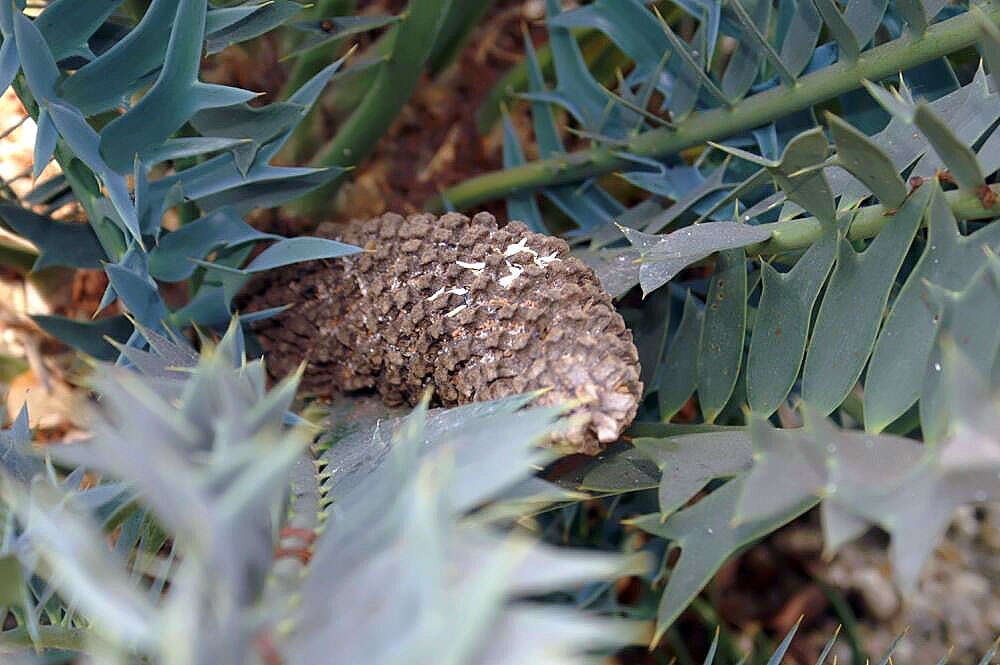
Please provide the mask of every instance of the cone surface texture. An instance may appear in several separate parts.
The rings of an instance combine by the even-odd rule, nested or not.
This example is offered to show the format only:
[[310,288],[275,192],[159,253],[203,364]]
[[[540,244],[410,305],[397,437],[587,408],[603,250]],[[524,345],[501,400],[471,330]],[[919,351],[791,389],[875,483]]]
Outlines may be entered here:
[[628,329],[590,268],[571,256],[564,240],[531,232],[518,221],[499,229],[493,216],[482,212],[471,219],[453,212],[438,218],[424,214],[407,217],[391,214],[346,225],[322,224],[316,234],[363,247],[364,253],[327,261],[314,261],[275,272],[249,288],[248,311],[292,304],[288,311],[259,323],[256,331],[274,376],[284,376],[305,360],[308,364],[303,385],[318,396],[374,388],[388,405],[414,404],[431,388],[437,402],[450,406],[548,388],[536,404],[575,403],[569,430],[553,443],[592,455],[617,438],[634,417],[642,393],[637,352]]

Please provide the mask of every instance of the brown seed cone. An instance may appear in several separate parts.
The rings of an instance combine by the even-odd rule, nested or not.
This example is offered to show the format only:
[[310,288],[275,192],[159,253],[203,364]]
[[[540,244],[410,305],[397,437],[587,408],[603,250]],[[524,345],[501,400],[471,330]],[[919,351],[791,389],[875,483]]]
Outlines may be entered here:
[[529,231],[518,221],[499,229],[493,216],[482,212],[471,219],[453,212],[439,218],[424,214],[407,217],[391,214],[346,225],[323,224],[316,234],[364,247],[365,253],[327,261],[314,261],[284,269],[251,286],[245,301],[249,311],[293,303],[292,309],[258,324],[257,332],[273,375],[284,376],[304,360],[308,362],[303,385],[320,396],[374,387],[387,404],[416,403],[429,387],[444,406],[494,399],[542,388],[551,388],[537,400],[537,404],[576,403],[570,430],[555,443],[591,455],[617,439],[635,415],[642,391],[637,352],[628,329],[590,268],[571,256],[565,241]]

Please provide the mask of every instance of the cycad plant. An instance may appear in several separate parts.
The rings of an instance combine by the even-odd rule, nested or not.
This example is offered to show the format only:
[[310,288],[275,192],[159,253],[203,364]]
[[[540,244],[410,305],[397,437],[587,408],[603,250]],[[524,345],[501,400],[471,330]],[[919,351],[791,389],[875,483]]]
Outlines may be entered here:
[[[213,663],[464,663],[583,662],[585,654],[626,641],[637,628],[620,620],[583,615],[563,606],[525,601],[530,596],[591,580],[646,570],[645,556],[573,551],[542,545],[526,531],[507,528],[513,518],[566,494],[530,477],[533,468],[553,456],[532,445],[559,426],[559,408],[522,410],[526,397],[444,411],[418,409],[409,416],[357,430],[339,441],[325,436],[326,453],[312,445],[318,429],[288,413],[300,377],[294,375],[267,391],[264,363],[248,360],[237,320],[217,345],[206,342],[200,355],[183,340],[170,340],[138,325],[151,351],[119,346],[134,368],[98,364],[88,381],[100,400],[90,408],[92,436],[84,442],[49,448],[44,461],[31,452],[26,412],[3,434],[5,447],[2,470],[4,609],[17,618],[18,627],[0,632],[0,652],[13,653],[26,649],[84,651],[100,662]],[[105,481],[90,487],[80,481],[98,472]],[[508,434],[499,446],[489,433],[501,428]],[[487,513],[475,510],[488,502],[494,509]]]
[[[531,40],[525,39],[526,59],[488,101],[527,102],[539,159],[529,162],[509,117],[503,117],[505,168],[446,189],[430,207],[466,207],[504,196],[509,214],[539,229],[563,233],[622,303],[636,335],[648,400],[627,446],[594,465],[582,488],[615,494],[659,486],[661,511],[633,522],[683,551],[676,565],[664,567],[657,640],[728,556],[820,502],[829,553],[875,524],[892,534],[897,577],[908,590],[957,505],[1000,498],[995,430],[1000,342],[998,186],[992,182],[1000,166],[999,9],[995,2],[970,3],[798,0],[664,3],[598,0],[564,11],[556,0],[548,0],[546,57],[555,73],[550,84]],[[626,61],[612,90],[597,82],[578,43],[597,34]],[[703,424],[668,424],[694,395]],[[680,510],[707,485],[716,489],[693,506]],[[590,146],[567,152],[568,134]],[[485,106],[478,117],[487,125],[494,106]]]
[[[562,234],[619,300],[637,343],[646,393],[636,424],[580,474],[549,466],[554,453],[536,446],[563,425],[561,408],[526,408],[533,395],[403,416],[349,397],[312,424],[293,414],[298,375],[271,387],[242,326],[276,311],[234,313],[233,300],[251,275],[300,261],[332,259],[362,250],[331,240],[264,233],[243,221],[250,209],[291,204],[314,215],[388,126],[424,71],[444,68],[487,4],[414,0],[397,16],[354,15],[352,1],[229,3],[200,0],[86,3],[56,0],[41,8],[0,1],[0,85],[10,84],[38,124],[34,172],[55,158],[63,171],[19,201],[5,190],[0,223],[38,248],[3,250],[21,270],[103,267],[110,281],[101,308],[118,301],[123,314],[90,322],[38,316],[43,328],[96,359],[87,375],[89,440],[32,452],[25,411],[1,437],[0,650],[113,663],[586,662],[637,636],[653,647],[728,557],[818,504],[829,553],[874,525],[890,532],[897,578],[909,590],[957,505],[1000,499],[1000,269],[998,224],[1000,7],[992,0],[969,6],[919,0],[678,1],[596,0],[566,11],[546,0],[549,41],[539,53],[526,39],[526,57],[479,110],[481,125],[502,117],[505,168],[447,189],[429,206],[462,208],[505,197],[510,215],[538,231]],[[616,502],[627,493],[657,500],[623,525],[655,535],[646,548],[661,559],[652,567],[632,542],[607,538],[602,552],[581,552],[540,543],[546,521],[597,495]],[[280,102],[253,105],[254,92],[199,81],[201,57],[283,26],[292,66]],[[621,575],[636,575],[663,587],[653,629],[632,620],[643,612],[598,602]],[[303,120],[339,74],[332,111],[341,125],[327,144]],[[539,161],[529,162],[506,111],[529,105]],[[595,52],[623,65],[612,91],[588,68]],[[345,69],[348,38],[369,29],[382,34]],[[76,200],[88,224],[55,221],[53,211]],[[183,283],[187,304],[170,307],[160,292],[164,283]],[[670,423],[694,395],[702,423]],[[278,154],[313,167],[272,166]],[[788,635],[769,662],[779,663],[792,637]]]

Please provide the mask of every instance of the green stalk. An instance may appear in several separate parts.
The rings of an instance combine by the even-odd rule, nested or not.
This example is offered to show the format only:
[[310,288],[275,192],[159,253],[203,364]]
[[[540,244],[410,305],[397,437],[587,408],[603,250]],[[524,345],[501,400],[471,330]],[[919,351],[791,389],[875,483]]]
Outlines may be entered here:
[[[361,103],[371,89],[379,71],[379,67],[373,67],[343,78],[324,98],[323,103],[315,106],[304,121],[298,126],[280,153],[279,160],[288,163],[300,163],[312,157],[316,150],[316,142],[314,117],[322,111],[336,123],[348,117]],[[465,4],[454,1],[441,26],[426,64],[433,74],[448,65],[457,54],[474,26],[495,0],[486,0],[482,2]],[[279,97],[285,99],[342,52],[346,40],[338,40],[301,54]],[[388,27],[361,56],[366,59],[388,58],[392,54],[399,25],[393,25]],[[318,13],[316,17],[351,13],[356,0],[327,0],[329,11]]]
[[495,4],[495,0],[465,0],[457,2],[453,2],[435,40],[434,48],[427,62],[427,69],[435,76],[451,64],[464,47],[467,40],[471,34],[472,30]]
[[[316,153],[317,145],[315,118],[321,113],[336,123],[349,116],[353,109],[357,109],[365,96],[371,89],[379,71],[380,66],[374,66],[345,75],[320,98],[320,102],[314,105],[305,119],[297,126],[289,140],[279,153],[279,159],[282,163],[299,164],[309,159]],[[388,27],[360,57],[373,60],[389,58],[399,24],[393,24]],[[329,61],[323,60],[322,67],[332,61],[332,55]],[[308,79],[296,83],[296,89]],[[287,89],[289,95],[295,90]],[[334,44],[341,45],[339,40]],[[304,57],[312,53],[310,50]]]
[[[574,182],[628,168],[634,164],[620,155],[626,153],[652,158],[661,158],[701,144],[708,140],[719,140],[738,134],[858,88],[863,80],[878,81],[974,44],[980,37],[980,28],[973,13],[967,12],[929,27],[921,38],[909,34],[865,52],[854,63],[840,62],[800,78],[792,88],[780,86],[755,95],[728,108],[722,107],[695,114],[677,128],[660,128],[641,133],[622,146],[600,147],[577,152],[475,177],[446,190],[426,203],[425,207],[431,211],[443,211],[445,199],[458,209],[466,209],[480,202],[501,198],[515,192]],[[1000,22],[1000,0],[986,0],[979,6],[991,21]]]
[[[807,248],[819,239],[822,234],[820,222],[813,217],[775,223],[771,240],[747,247],[748,255],[776,255]],[[964,190],[952,190],[944,193],[954,215],[960,220],[992,219],[1000,216],[1000,202],[990,208],[985,207],[976,193]],[[881,205],[873,205],[858,209],[848,231],[848,239],[859,240],[874,237],[892,219],[891,212]],[[990,186],[995,195],[1000,199],[1000,184]]]
[[[432,52],[436,37],[450,8],[452,0],[411,0],[404,19],[398,24],[390,57],[380,68],[372,86],[358,107],[339,129],[336,135],[311,162],[311,166],[354,166],[368,155],[391,125],[415,88],[425,64]],[[338,179],[307,195],[294,206],[297,212],[305,214],[314,213],[328,207],[342,180]]]

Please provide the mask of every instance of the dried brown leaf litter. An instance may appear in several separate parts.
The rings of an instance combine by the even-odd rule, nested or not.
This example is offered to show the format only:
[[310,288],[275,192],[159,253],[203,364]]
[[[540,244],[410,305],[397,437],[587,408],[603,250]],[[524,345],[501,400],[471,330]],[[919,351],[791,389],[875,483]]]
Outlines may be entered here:
[[482,212],[471,219],[453,212],[442,216],[390,214],[346,225],[322,224],[316,234],[361,246],[367,252],[331,261],[314,261],[280,271],[251,287],[246,301],[250,310],[293,304],[286,312],[258,324],[257,334],[268,355],[269,369],[278,377],[293,371],[302,360],[309,362],[303,384],[319,396],[374,387],[387,404],[416,403],[429,387],[439,403],[447,406],[492,399],[548,387],[537,404],[575,403],[573,426],[558,443],[592,455],[617,438],[635,415],[642,391],[637,352],[628,329],[590,268],[571,256],[565,241],[531,232],[518,221],[499,229],[493,216]]

